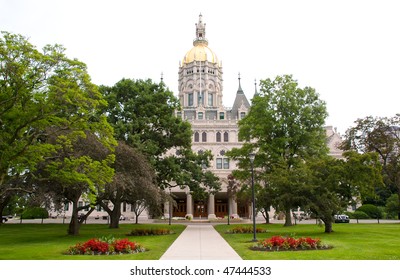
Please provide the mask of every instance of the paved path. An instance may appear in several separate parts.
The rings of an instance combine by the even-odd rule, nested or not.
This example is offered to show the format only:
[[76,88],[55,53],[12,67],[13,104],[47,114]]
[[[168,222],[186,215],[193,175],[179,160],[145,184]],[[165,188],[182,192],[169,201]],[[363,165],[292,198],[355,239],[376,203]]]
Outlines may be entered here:
[[212,225],[198,224],[200,225],[188,225],[187,227],[163,255],[159,260],[241,260],[240,256],[229,245],[214,228]]

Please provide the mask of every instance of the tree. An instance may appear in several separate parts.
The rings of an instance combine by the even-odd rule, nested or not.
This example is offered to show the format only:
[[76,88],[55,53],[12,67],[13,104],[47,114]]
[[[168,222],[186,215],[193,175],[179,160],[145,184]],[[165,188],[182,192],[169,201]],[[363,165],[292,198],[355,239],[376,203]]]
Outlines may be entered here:
[[308,173],[307,177],[310,181],[308,182],[304,193],[307,198],[307,207],[323,221],[325,226],[325,232],[329,233],[333,232],[332,224],[334,220],[334,215],[340,213],[356,200],[360,200],[373,193],[375,186],[381,184],[382,180],[380,174],[381,170],[377,155],[373,153],[360,154],[353,152],[344,153],[345,159],[336,159],[332,157],[325,157],[307,162],[307,169],[303,170]]
[[[105,185],[112,180],[114,173],[112,166],[114,159],[114,155],[111,147],[104,145],[98,135],[87,132],[84,136],[80,136],[73,141],[67,141],[67,143],[62,143],[62,149],[58,149],[54,154],[39,165],[33,173],[33,184],[44,190],[44,193],[50,194],[51,200],[58,205],[62,205],[66,203],[72,203],[72,214],[68,230],[68,234],[73,235],[78,235],[80,225],[90,214],[94,209],[97,195],[103,192]],[[46,140],[50,143],[59,140],[59,136],[54,136]],[[86,205],[79,205],[78,203],[81,197],[85,199]],[[78,213],[82,210],[89,210],[86,214],[80,217]]]
[[109,105],[107,110],[109,122],[113,125],[116,138],[135,148],[144,154],[152,165],[156,172],[156,181],[161,190],[175,186],[188,186],[193,193],[202,189],[206,184],[209,189],[218,188],[217,177],[202,168],[208,165],[212,155],[208,151],[198,155],[192,152],[191,147],[192,131],[189,123],[176,116],[175,112],[179,109],[179,100],[165,86],[162,82],[158,84],[154,83],[149,79],[145,80],[122,79],[112,87],[101,86],[100,90],[105,95]]
[[[27,176],[33,172],[41,163],[72,143],[79,137],[85,137],[85,131],[95,132],[103,145],[113,146],[112,128],[107,123],[104,115],[98,113],[99,108],[106,104],[96,86],[91,83],[85,64],[75,59],[68,59],[64,53],[65,49],[61,45],[45,46],[41,53],[22,36],[3,32],[0,41],[0,187],[0,211],[2,211],[12,196],[20,192],[32,193],[37,185],[33,184],[26,184]],[[75,158],[63,163],[71,168],[90,164],[89,158]],[[54,135],[57,137],[56,141],[46,141]],[[59,174],[64,171],[57,170],[54,165],[53,171]],[[63,174],[68,178],[66,170]]]
[[291,225],[290,209],[297,208],[303,199],[299,197],[301,185],[295,179],[301,175],[303,162],[312,157],[318,157],[327,153],[326,137],[323,125],[327,115],[325,103],[319,99],[318,93],[311,87],[299,88],[297,82],[290,75],[276,76],[274,81],[268,79],[260,81],[261,87],[259,96],[255,96],[252,101],[252,105],[247,116],[239,122],[239,140],[246,142],[240,149],[230,151],[229,156],[242,162],[241,168],[248,167],[248,156],[251,151],[256,151],[254,166],[257,175],[256,180],[260,178],[265,182],[270,182],[267,187],[272,187],[277,195],[275,199],[275,204],[281,207],[286,213],[285,227]]
[[[110,228],[118,228],[121,214],[121,203],[130,203],[133,208],[136,215],[136,224],[138,216],[145,207],[158,207],[162,204],[158,189],[155,184],[155,173],[145,156],[141,154],[138,150],[126,145],[123,141],[119,141],[115,151],[116,160],[112,167],[114,168],[115,172],[112,182],[106,184],[104,192],[100,193],[97,201],[110,216]],[[111,208],[109,202],[113,204]]]
[[[392,193],[397,193],[400,199],[400,115],[398,114],[395,116],[390,118],[382,117],[374,117],[370,116],[363,119],[359,119],[355,122],[355,126],[347,130],[345,136],[345,140],[342,145],[341,148],[345,150],[353,150],[360,153],[373,152],[378,154],[381,162],[384,181],[386,188],[384,189],[380,188],[375,191],[381,195],[380,200],[377,204],[385,205],[386,199],[390,197]],[[397,212],[398,219],[400,219],[400,200]]]
[[399,208],[399,199],[398,194],[393,194],[387,199],[385,207],[386,205],[387,218],[392,219],[394,219],[396,216],[397,218],[397,211]]

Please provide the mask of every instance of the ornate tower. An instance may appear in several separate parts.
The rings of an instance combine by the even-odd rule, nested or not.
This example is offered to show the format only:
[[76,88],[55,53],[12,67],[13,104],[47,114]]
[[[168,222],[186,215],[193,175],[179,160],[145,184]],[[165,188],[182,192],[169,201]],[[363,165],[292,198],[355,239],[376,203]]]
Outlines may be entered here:
[[219,118],[219,113],[224,110],[222,103],[222,66],[216,55],[208,46],[208,42],[205,36],[206,32],[206,25],[202,20],[202,16],[200,13],[198,22],[196,25],[196,36],[193,42],[193,46],[185,55],[179,67],[179,77],[178,81],[179,97],[183,112],[181,112],[183,118],[191,120],[198,119],[204,119],[213,120]]

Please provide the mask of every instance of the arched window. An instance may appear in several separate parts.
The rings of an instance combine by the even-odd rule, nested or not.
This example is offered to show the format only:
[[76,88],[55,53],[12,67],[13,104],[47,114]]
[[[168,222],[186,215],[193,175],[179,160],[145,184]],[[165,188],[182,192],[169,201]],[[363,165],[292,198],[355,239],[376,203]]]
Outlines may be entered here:
[[222,133],[218,132],[216,134],[216,142],[221,142],[221,134]]
[[228,132],[224,132],[224,142],[229,142],[229,133]]
[[202,142],[207,142],[207,134],[208,133],[204,132],[202,134]]
[[204,105],[204,98],[203,97],[204,93],[203,92],[199,92],[198,95],[198,106],[203,105]]
[[194,142],[199,142],[199,134],[200,133],[196,132],[194,134]]
[[193,93],[189,93],[188,96],[188,106],[193,106]]
[[213,106],[213,94],[209,93],[208,96],[208,106]]

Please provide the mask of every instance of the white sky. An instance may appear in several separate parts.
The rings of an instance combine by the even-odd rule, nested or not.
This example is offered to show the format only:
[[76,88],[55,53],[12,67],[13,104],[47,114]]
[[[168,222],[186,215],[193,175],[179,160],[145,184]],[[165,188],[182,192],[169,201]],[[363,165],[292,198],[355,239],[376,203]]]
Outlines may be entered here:
[[113,85],[122,78],[149,79],[160,82],[161,71],[168,87],[177,95],[179,62],[192,47],[192,42],[195,37],[195,25],[201,12],[206,26],[206,36],[209,42],[209,46],[223,63],[224,79],[224,105],[231,108],[238,86],[238,73],[240,71],[242,88],[250,100],[254,93],[254,79],[274,78],[278,75],[292,74],[302,87],[310,86],[316,89],[322,100],[326,101],[329,114],[326,124],[336,127],[343,133],[358,118],[369,116],[392,116],[399,112],[400,50],[400,2],[395,0],[334,0],[330,1],[314,0],[249,0],[245,1],[199,0],[153,0],[139,1],[117,0],[108,1],[98,0],[0,0],[0,29],[28,37],[31,43],[41,48],[46,44],[61,44],[67,48],[67,55],[86,63],[93,82],[97,84]]

